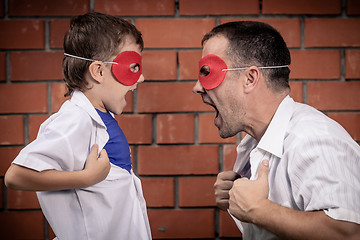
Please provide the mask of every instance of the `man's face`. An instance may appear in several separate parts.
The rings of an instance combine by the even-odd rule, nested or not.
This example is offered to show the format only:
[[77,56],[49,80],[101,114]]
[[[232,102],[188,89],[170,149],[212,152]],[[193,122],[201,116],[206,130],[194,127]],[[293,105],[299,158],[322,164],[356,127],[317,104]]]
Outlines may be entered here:
[[[241,105],[241,86],[240,81],[237,81],[234,77],[239,78],[239,75],[235,73],[225,72],[225,74],[217,73],[213,73],[210,81],[217,83],[215,88],[208,87],[204,88],[202,82],[205,86],[206,77],[197,82],[193,89],[193,92],[201,95],[204,103],[214,107],[216,114],[214,122],[215,126],[219,129],[219,135],[223,138],[234,136],[239,132],[242,127],[243,109]],[[232,65],[226,54],[226,50],[228,49],[228,41],[223,35],[218,35],[211,38],[205,42],[202,54],[203,59],[210,54],[215,55],[223,60],[228,67]],[[211,67],[205,69],[212,71],[221,71],[220,67]],[[206,58],[200,61],[201,65],[206,64]],[[204,68],[200,70],[200,74],[204,74]]]

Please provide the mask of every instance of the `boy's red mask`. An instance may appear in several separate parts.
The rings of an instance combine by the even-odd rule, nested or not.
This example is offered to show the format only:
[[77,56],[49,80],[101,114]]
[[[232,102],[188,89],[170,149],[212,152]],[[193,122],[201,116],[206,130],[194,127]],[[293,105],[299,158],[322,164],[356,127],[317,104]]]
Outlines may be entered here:
[[[142,59],[141,55],[134,51],[125,51],[121,53],[113,60],[112,65],[112,72],[117,80],[121,83],[128,86],[134,85],[137,82],[140,77],[142,73],[142,69],[141,62],[142,64]],[[130,66],[133,65],[134,63],[138,69],[135,73]]]
[[225,77],[226,71],[223,71],[223,69],[227,69],[227,65],[226,64],[221,58],[213,54],[211,54],[204,56],[199,62],[199,80],[202,85],[205,89],[209,90],[213,89],[217,87],[221,84]]

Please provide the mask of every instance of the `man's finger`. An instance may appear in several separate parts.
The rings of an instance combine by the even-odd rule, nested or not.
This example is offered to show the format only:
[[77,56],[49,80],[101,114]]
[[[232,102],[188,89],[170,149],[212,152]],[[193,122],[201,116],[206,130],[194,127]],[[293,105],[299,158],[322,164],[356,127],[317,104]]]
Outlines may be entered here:
[[232,171],[223,171],[225,172],[221,172],[218,174],[218,178],[222,180],[226,180],[233,181],[239,177],[239,176],[236,172]]
[[258,179],[261,180],[268,182],[266,181],[268,181],[269,167],[269,160],[263,160],[259,168],[258,175]]

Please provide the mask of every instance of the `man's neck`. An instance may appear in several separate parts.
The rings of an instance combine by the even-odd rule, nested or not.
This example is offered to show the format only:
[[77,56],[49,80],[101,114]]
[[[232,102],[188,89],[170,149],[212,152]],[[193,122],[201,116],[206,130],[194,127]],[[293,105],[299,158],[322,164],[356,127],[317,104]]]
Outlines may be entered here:
[[247,132],[249,134],[253,137],[259,142],[266,131],[281,102],[282,102],[284,98],[288,95],[288,91],[284,91],[283,93],[279,94],[269,94],[263,95],[258,97],[258,106],[253,108],[253,114],[249,116],[249,125],[248,123],[249,128]]

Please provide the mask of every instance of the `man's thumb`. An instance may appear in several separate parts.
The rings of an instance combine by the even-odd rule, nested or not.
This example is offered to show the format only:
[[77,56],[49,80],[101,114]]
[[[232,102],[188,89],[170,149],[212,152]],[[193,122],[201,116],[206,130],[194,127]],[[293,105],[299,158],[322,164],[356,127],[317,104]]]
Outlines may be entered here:
[[258,171],[258,179],[263,179],[267,181],[268,181],[269,167],[269,160],[263,160],[261,163],[261,164]]

